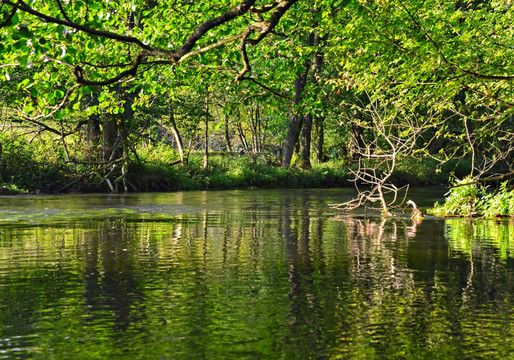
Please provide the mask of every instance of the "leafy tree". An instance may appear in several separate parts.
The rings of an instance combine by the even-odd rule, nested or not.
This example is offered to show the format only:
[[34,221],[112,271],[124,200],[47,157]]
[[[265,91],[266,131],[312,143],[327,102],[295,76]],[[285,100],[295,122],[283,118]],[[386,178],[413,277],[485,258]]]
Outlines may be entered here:
[[512,127],[512,116],[514,105],[512,86],[514,75],[511,19],[513,12],[511,6],[501,1],[474,2],[470,1],[445,1],[407,3],[400,1],[350,3],[344,11],[339,11],[337,19],[342,29],[340,36],[333,40],[333,49],[345,54],[340,59],[343,69],[336,83],[343,87],[369,92],[382,102],[400,101],[423,115],[429,109],[433,114],[432,122],[437,128],[435,134],[426,138],[425,144],[419,144],[421,149],[440,138],[445,146],[426,151],[433,156],[433,150],[442,153],[441,160],[469,154],[473,159],[473,169],[469,170],[476,175],[485,174],[501,161],[506,166],[512,153],[513,136]]

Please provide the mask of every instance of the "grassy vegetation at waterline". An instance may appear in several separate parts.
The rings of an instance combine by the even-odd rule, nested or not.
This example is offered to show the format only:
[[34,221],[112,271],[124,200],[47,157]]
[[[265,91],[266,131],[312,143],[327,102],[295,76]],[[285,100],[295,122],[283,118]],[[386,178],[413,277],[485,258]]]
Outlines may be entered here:
[[507,181],[503,182],[497,190],[491,191],[484,185],[475,181],[472,178],[468,177],[462,180],[455,182],[450,190],[446,195],[444,204],[436,203],[433,210],[434,214],[440,216],[462,216],[473,217],[480,216],[488,218],[514,216],[514,189],[508,185]]
[[[207,168],[203,169],[203,154],[191,153],[184,164],[176,163],[178,156],[174,150],[166,144],[137,148],[137,157],[132,155],[128,165],[127,177],[130,191],[161,191],[240,188],[295,188],[338,187],[349,186],[350,169],[356,165],[343,160],[331,160],[324,163],[314,163],[312,169],[302,169],[296,166],[288,168],[280,167],[271,157],[233,154],[234,155],[210,155]],[[67,154],[63,146],[50,146],[43,141],[29,141],[21,137],[12,140],[6,136],[0,138],[3,148],[0,157],[0,193],[7,194],[22,193],[111,192],[107,179],[114,186],[119,185],[119,169],[115,169],[109,176],[109,171],[96,171],[100,166],[99,161],[88,157],[88,153],[81,153],[80,159],[73,158],[74,154]],[[450,172],[454,172],[458,176],[466,173],[469,164],[465,162],[449,162],[438,169],[436,160],[430,159],[418,160],[405,158],[398,166],[391,179],[394,184],[429,185],[446,183]]]
[[[203,168],[203,154],[191,153],[185,163],[176,163],[178,156],[168,145],[137,148],[137,157],[132,155],[128,165],[127,178],[130,191],[163,191],[209,189],[247,188],[252,187],[264,188],[281,187],[295,188],[314,187],[331,187],[347,185],[347,169],[342,162],[330,162],[323,164],[314,165],[312,169],[306,170],[294,167],[287,169],[270,163],[270,159],[261,156],[255,157],[248,155],[210,155],[207,168]],[[88,161],[87,157],[79,159],[68,160],[62,147],[50,147],[43,144],[29,143],[19,138],[15,141],[7,141],[4,137],[2,153],[0,155],[0,193],[35,193],[80,192],[110,192],[109,181],[113,187],[120,186],[119,169],[115,169],[110,175],[107,170],[95,171],[99,168],[98,161]]]
[[[189,155],[187,163],[176,163],[178,156],[169,146],[162,144],[157,146],[139,148],[129,163],[127,178],[132,191],[160,191],[245,188],[310,188],[350,186],[350,170],[356,166],[343,160],[314,163],[312,169],[304,169],[294,166],[287,168],[279,166],[270,157],[232,154],[233,155],[210,155],[208,167],[203,168],[203,154],[193,152]],[[62,147],[48,147],[45,143],[31,142],[18,138],[14,142],[3,136],[0,157],[0,194],[76,192],[111,192],[107,179],[115,186],[119,185],[115,173],[105,177],[106,172],[92,171],[85,157],[80,161],[68,161]],[[409,184],[415,186],[446,184],[450,173],[455,177],[464,179],[452,184],[443,204],[436,203],[431,213],[438,216],[483,216],[488,218],[514,215],[514,192],[505,181],[496,192],[464,175],[469,167],[468,161],[450,161],[439,167],[434,159],[420,159],[404,158],[391,177],[391,182],[400,185]],[[373,165],[371,159],[367,165]]]

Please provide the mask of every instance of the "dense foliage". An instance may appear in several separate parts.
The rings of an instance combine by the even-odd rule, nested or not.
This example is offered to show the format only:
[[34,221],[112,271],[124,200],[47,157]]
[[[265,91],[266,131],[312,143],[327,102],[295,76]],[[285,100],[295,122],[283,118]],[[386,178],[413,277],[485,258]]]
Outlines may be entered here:
[[479,183],[473,181],[473,179],[468,177],[460,181],[457,181],[446,195],[444,204],[436,203],[434,209],[435,215],[448,216],[466,216],[470,217],[477,216],[483,216],[489,218],[505,217],[514,214],[514,189],[509,188],[507,182],[503,182],[497,191],[490,191],[484,186]]
[[[473,1],[431,0],[422,2],[345,0],[207,1],[171,0],[161,1],[1,0],[0,5],[0,74],[5,80],[0,84],[1,124],[0,183],[52,191],[80,189],[79,184],[101,184],[100,190],[133,191],[138,175],[161,166],[192,166],[188,161],[201,156],[196,173],[208,172],[212,153],[266,158],[266,166],[308,169],[329,160],[348,164],[348,170],[341,171],[349,180],[372,189],[361,201],[384,199],[384,193],[398,191],[394,183],[414,158],[430,163],[446,180],[455,169],[448,164],[467,164],[466,174],[478,181],[505,180],[513,174],[514,127],[513,116],[514,43],[513,10],[509,2],[498,0]],[[61,183],[55,187],[34,186],[34,175],[52,168]],[[174,149],[166,165],[141,160],[160,157],[148,155],[148,149]],[[42,160],[40,155],[56,147],[61,154]],[[164,189],[176,187],[161,179]]]

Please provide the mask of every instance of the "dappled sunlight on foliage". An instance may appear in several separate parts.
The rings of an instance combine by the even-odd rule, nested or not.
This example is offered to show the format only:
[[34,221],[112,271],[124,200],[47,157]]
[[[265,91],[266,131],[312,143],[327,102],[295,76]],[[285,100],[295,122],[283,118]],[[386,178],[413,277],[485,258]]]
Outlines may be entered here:
[[488,192],[488,188],[470,177],[468,177],[456,182],[446,195],[444,204],[436,203],[433,210],[433,214],[441,216],[466,216],[470,217],[477,216],[483,216],[487,218],[503,217],[514,216],[514,190],[508,184],[508,182],[503,182],[500,187],[496,190]]

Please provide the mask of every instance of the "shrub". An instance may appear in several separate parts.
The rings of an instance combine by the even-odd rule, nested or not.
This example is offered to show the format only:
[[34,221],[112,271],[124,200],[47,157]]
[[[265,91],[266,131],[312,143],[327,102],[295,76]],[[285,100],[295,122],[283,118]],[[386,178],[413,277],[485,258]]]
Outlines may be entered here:
[[478,183],[471,177],[468,177],[454,182],[452,187],[445,195],[445,203],[443,204],[436,203],[434,206],[434,214],[442,216],[473,216],[479,214],[483,205],[483,197],[487,195],[485,187]]
[[486,187],[474,181],[470,176],[453,184],[453,187],[445,195],[445,200],[444,204],[436,203],[433,210],[433,214],[441,216],[475,216],[477,215],[487,217],[514,216],[514,189],[508,189],[508,182],[502,183],[500,187],[494,192],[488,193]]
[[503,182],[497,192],[490,194],[484,196],[482,201],[484,205],[482,205],[484,216],[488,217],[492,217],[514,215],[514,190],[508,190],[508,182]]

